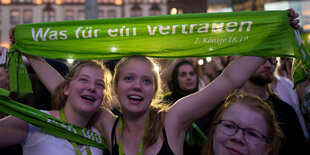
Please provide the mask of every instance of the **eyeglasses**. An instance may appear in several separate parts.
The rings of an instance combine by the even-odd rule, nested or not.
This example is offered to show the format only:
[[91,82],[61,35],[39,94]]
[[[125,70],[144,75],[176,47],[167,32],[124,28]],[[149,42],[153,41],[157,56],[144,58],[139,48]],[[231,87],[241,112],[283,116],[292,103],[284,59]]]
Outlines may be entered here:
[[274,58],[267,58],[266,61],[267,62],[268,61],[271,65],[275,65],[279,62]]
[[254,145],[258,144],[262,141],[264,141],[268,143],[270,143],[266,136],[265,136],[257,131],[253,129],[243,128],[240,127],[234,123],[230,121],[224,120],[219,120],[217,124],[219,125],[219,129],[221,132],[222,133],[226,135],[231,136],[235,135],[238,131],[240,128],[242,131],[244,140],[248,143],[250,144],[254,144]]

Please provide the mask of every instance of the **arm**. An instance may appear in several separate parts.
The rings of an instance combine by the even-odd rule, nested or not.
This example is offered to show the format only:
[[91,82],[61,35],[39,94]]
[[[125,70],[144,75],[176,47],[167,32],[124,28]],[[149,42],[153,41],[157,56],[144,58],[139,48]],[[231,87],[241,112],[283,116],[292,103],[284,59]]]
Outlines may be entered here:
[[174,124],[174,129],[186,130],[189,125],[196,120],[205,115],[209,112],[218,104],[224,99],[227,94],[233,91],[242,85],[257,69],[264,61],[264,58],[258,57],[244,56],[240,57],[227,66],[227,67],[220,76],[199,92],[193,94],[181,99],[174,104],[168,112],[165,124]]
[[[28,54],[24,54],[27,58],[32,67],[41,81],[44,85],[49,91],[52,95],[55,91],[56,87],[64,81],[63,77],[52,67],[46,62],[41,58],[37,56],[33,56]],[[15,43],[15,39],[14,35],[13,28],[11,28],[9,34],[11,43],[13,44]]]
[[[172,125],[174,129],[186,130],[189,125],[193,122],[209,112],[219,103],[223,100],[226,95],[241,86],[258,68],[264,61],[262,57],[257,57],[243,56],[229,64],[222,74],[211,83],[202,90],[194,94],[188,96],[179,100],[169,111],[167,115],[165,125]],[[299,28],[299,20],[296,19],[298,16],[293,9],[289,9],[289,23],[294,29]]]
[[94,114],[92,118],[90,123],[102,134],[108,145],[110,152],[112,152],[112,146],[111,135],[113,126],[115,121],[117,117],[116,115],[115,115],[109,110],[105,108],[100,108],[100,110]]
[[52,95],[55,91],[56,87],[64,81],[64,78],[51,66],[41,58],[39,57],[26,54],[25,54],[29,62],[39,78],[44,85],[49,91]]
[[8,146],[22,143],[27,137],[28,133],[28,123],[22,120],[12,116],[9,116],[0,120],[0,147]]
[[169,65],[162,69],[161,74],[160,72],[161,79],[162,77],[163,82],[168,83],[170,77],[176,64],[179,62],[180,62],[181,59],[174,59],[172,63],[169,64]]

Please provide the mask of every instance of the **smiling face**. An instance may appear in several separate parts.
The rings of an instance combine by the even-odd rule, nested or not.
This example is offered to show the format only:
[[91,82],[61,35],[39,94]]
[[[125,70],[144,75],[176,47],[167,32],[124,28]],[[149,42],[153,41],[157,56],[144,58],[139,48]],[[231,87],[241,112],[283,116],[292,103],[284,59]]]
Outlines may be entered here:
[[118,76],[115,82],[117,83],[116,87],[116,91],[123,113],[129,113],[136,114],[140,115],[148,112],[151,103],[155,96],[156,92],[156,81],[154,73],[153,68],[151,64],[144,62],[146,61],[141,59],[135,58],[131,58],[122,64],[118,70]]
[[178,75],[177,79],[179,84],[180,90],[180,92],[185,92],[183,93],[192,92],[194,90],[197,84],[197,76],[192,66],[188,64],[183,64],[185,65],[181,65],[178,70]]
[[79,112],[92,114],[97,111],[103,100],[104,94],[103,92],[105,88],[105,84],[103,80],[104,74],[102,70],[87,66],[81,69],[73,78],[69,85],[64,88],[64,94],[67,96],[66,105],[67,106],[73,110]]
[[[213,149],[215,155],[266,155],[270,152],[271,148],[269,144],[263,141],[256,145],[247,143],[244,138],[243,133],[240,128],[235,135],[230,136],[223,134],[220,130],[220,125],[218,124],[216,128],[215,132],[213,136]],[[268,126],[262,114],[248,107],[243,104],[236,103],[229,106],[222,114],[221,120],[227,120],[232,122],[242,128],[245,128],[255,130],[264,135],[267,135],[268,131]]]

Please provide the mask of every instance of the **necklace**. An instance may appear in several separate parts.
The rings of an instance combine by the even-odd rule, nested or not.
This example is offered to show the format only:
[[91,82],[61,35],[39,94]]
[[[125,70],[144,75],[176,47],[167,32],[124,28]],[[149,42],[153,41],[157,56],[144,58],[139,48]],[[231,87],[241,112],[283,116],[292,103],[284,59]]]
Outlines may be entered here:
[[[59,111],[59,116],[60,114],[61,121],[66,122],[66,118],[64,110],[64,108],[61,108]],[[70,143],[72,144],[77,155],[82,155],[82,154],[78,147],[76,143],[71,141]],[[86,146],[87,155],[91,155],[92,154],[90,149],[89,146]]]
[[[119,119],[120,119],[119,122],[119,134],[120,138],[119,143],[119,155],[124,155],[122,144],[121,140],[121,136],[123,131],[123,126],[124,128],[122,116],[120,116]],[[143,138],[148,128],[150,120],[150,116],[148,115],[144,131],[143,135],[140,141],[139,146],[138,155],[142,155],[143,145]]]

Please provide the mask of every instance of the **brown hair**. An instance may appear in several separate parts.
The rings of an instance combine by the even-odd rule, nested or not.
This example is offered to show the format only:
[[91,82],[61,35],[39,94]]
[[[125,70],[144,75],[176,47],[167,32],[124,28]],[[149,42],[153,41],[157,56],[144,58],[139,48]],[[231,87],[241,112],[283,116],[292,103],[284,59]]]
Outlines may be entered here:
[[220,120],[223,113],[227,108],[233,104],[237,104],[236,103],[245,105],[254,110],[260,113],[264,118],[269,128],[266,136],[270,142],[271,146],[272,144],[272,149],[269,153],[269,155],[277,155],[279,150],[280,145],[283,137],[283,134],[276,119],[276,117],[274,111],[270,105],[257,96],[252,94],[236,92],[237,93],[231,93],[226,99],[224,104],[217,111],[213,120],[213,126],[212,126],[208,135],[208,140],[204,146],[202,150],[202,154],[213,155],[214,155],[213,149],[212,144],[213,146],[213,136],[215,132],[216,128],[216,123]]
[[103,70],[104,74],[103,81],[104,79],[105,87],[103,94],[104,92],[104,97],[103,102],[104,102],[103,106],[108,107],[106,108],[110,107],[111,101],[112,100],[111,93],[110,94],[112,76],[110,72],[101,62],[92,60],[88,60],[90,61],[82,61],[76,64],[69,72],[65,77],[64,81],[58,86],[56,88],[54,93],[53,94],[51,104],[52,109],[59,109],[63,107],[64,107],[67,97],[64,93],[64,90],[65,86],[68,86],[72,80],[76,78],[76,77],[84,67],[89,67],[94,68],[99,70]]
[[[136,59],[141,60],[145,62],[152,68],[152,72],[155,79],[154,81],[155,83],[155,96],[150,106],[150,122],[148,130],[144,137],[144,143],[146,147],[150,146],[155,143],[158,137],[159,136],[164,123],[165,115],[169,107],[170,106],[163,103],[161,97],[163,93],[162,92],[162,83],[159,72],[154,68],[156,67],[160,67],[159,63],[157,62],[153,59],[148,57],[140,56],[132,56],[130,57],[126,57],[120,60],[118,64],[116,65],[113,77],[113,84],[114,84],[113,88],[117,89],[117,86],[119,79],[121,68],[131,60]],[[117,96],[115,90],[113,96]]]

